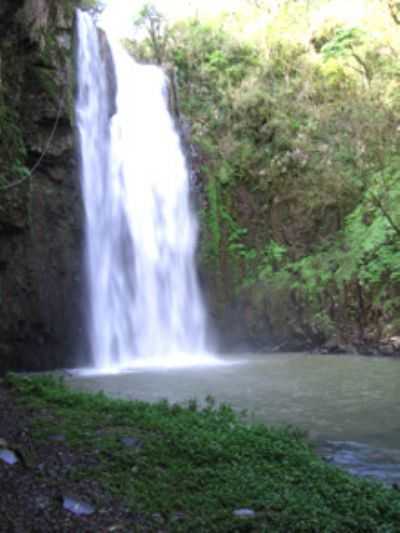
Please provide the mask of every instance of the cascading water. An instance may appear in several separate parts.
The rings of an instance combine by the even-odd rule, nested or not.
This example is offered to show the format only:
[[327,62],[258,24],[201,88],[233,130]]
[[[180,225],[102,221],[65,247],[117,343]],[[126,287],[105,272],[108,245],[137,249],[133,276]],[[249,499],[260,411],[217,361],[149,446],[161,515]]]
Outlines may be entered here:
[[87,227],[87,266],[90,296],[90,336],[94,365],[100,369],[114,369],[154,363],[164,365],[183,363],[204,361],[206,320],[196,276],[194,261],[197,227],[189,202],[189,182],[187,169],[179,138],[168,110],[166,80],[160,68],[136,64],[117,42],[105,38],[87,13],[78,12],[78,90],[76,110],[81,152],[82,185]]

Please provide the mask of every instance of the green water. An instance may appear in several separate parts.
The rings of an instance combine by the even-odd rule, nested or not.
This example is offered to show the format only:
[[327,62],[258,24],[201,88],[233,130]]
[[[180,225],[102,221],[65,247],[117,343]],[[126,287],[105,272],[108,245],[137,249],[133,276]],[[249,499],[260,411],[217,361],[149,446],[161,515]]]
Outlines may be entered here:
[[239,410],[246,409],[252,419],[271,424],[291,424],[305,430],[331,460],[355,471],[358,461],[361,469],[378,465],[388,471],[390,480],[400,481],[400,360],[351,356],[337,356],[297,354],[267,354],[254,356],[226,357],[226,365],[211,367],[198,367],[183,369],[142,369],[111,376],[68,377],[68,382],[82,390],[102,390],[111,396],[154,401],[165,398],[172,402],[182,402],[195,398],[201,401],[211,394],[218,402],[227,402]]

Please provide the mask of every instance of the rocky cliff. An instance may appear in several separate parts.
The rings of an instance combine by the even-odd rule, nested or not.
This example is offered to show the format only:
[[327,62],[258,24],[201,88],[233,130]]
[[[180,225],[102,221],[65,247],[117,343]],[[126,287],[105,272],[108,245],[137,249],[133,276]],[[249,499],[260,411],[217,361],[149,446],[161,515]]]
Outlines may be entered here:
[[82,295],[84,291],[81,274],[82,240],[81,222],[82,212],[73,138],[73,2],[50,0],[2,0],[0,8],[0,29],[2,36],[0,44],[0,307],[0,372],[11,369],[39,369],[74,364],[74,355],[86,352],[82,324]]

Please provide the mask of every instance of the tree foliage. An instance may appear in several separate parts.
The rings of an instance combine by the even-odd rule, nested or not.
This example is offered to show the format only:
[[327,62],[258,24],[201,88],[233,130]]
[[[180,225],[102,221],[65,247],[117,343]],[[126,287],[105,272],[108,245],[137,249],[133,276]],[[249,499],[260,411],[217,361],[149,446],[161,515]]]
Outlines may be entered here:
[[[382,0],[369,0],[378,18],[358,25],[329,20],[322,21],[318,28],[297,38],[292,30],[298,23],[306,29],[306,21],[297,19],[330,2],[315,1],[306,3],[282,2],[274,12],[267,1],[252,5],[259,17],[265,13],[267,23],[249,38],[239,38],[232,28],[244,27],[245,12],[207,22],[197,19],[180,22],[168,28],[163,38],[163,61],[175,67],[182,113],[189,119],[207,196],[204,212],[202,260],[209,270],[213,266],[225,283],[232,283],[237,294],[255,286],[265,314],[275,297],[279,308],[289,309],[306,336],[327,337],[335,333],[346,340],[375,340],[399,330],[400,256],[400,177],[399,144],[400,104],[399,35],[397,25],[398,2],[387,1],[387,11],[382,10]],[[142,59],[159,62],[151,35],[149,40],[135,43],[135,53]]]

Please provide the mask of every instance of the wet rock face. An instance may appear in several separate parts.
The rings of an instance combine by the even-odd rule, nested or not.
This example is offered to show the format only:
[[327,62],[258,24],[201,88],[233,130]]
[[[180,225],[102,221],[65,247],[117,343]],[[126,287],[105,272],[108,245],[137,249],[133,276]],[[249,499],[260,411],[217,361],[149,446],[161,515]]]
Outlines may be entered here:
[[108,104],[110,116],[111,118],[116,112],[116,96],[117,86],[115,68],[112,56],[110,45],[107,39],[106,33],[102,30],[98,28],[98,32],[100,43],[102,59],[106,66],[107,83],[108,95]]
[[[52,0],[2,0],[0,10],[0,28],[2,35],[0,46],[0,116],[5,116],[8,127],[7,138],[0,143],[0,373],[12,369],[40,369],[74,364],[74,353],[84,353],[82,296],[84,291],[82,280],[82,210],[73,132],[73,17],[72,2],[56,2]],[[36,172],[28,179],[28,170],[33,168]]]

